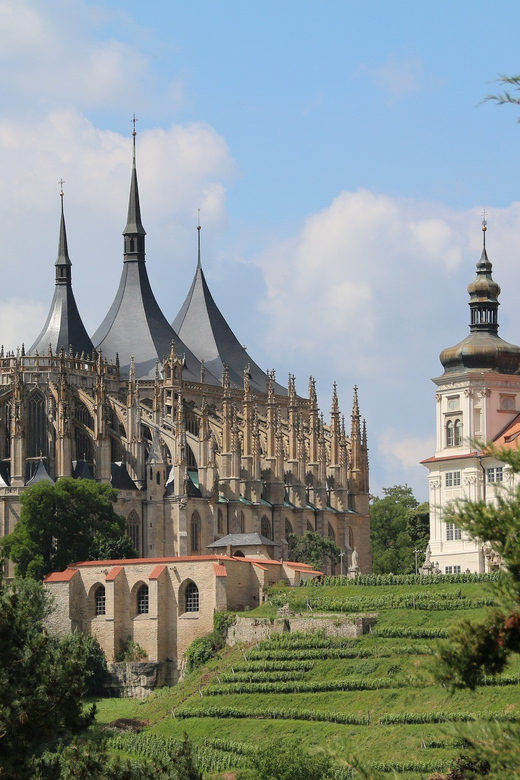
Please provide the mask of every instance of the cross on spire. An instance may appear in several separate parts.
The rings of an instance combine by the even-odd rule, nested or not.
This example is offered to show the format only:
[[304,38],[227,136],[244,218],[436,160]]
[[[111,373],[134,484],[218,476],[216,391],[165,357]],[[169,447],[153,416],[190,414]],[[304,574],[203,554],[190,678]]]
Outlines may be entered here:
[[60,187],[60,195],[62,199],[64,195],[63,188],[63,184],[66,182],[62,179],[60,179],[58,183],[59,183]]
[[135,115],[135,113],[134,112],[131,122],[133,126],[133,130],[132,134],[135,138],[136,134],[136,123],[138,120]]
[[486,220],[487,213],[485,208],[484,207],[482,214],[482,221],[483,241],[483,245],[485,249],[485,236],[487,229],[487,218]]

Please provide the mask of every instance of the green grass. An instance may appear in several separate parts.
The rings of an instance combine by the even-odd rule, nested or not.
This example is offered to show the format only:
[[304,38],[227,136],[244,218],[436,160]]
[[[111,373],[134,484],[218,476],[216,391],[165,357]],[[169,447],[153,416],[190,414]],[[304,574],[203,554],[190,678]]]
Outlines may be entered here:
[[[327,684],[336,681],[362,680],[371,687],[378,678],[393,687],[374,690],[342,690],[282,693],[274,687],[272,692],[232,693],[233,667],[241,679],[262,682],[269,678],[269,671],[283,665],[282,661],[264,660],[282,649],[291,656],[290,643],[276,638],[255,648],[245,648],[245,655],[259,657],[250,665],[244,660],[241,647],[225,648],[217,658],[173,688],[158,691],[144,701],[105,699],[99,700],[96,733],[102,733],[105,726],[119,717],[134,717],[149,724],[133,743],[133,748],[149,735],[160,741],[180,737],[186,731],[200,752],[200,759],[206,774],[232,770],[235,759],[237,771],[248,759],[235,752],[290,735],[297,736],[310,751],[323,750],[331,754],[339,765],[355,755],[375,765],[400,764],[403,770],[397,775],[404,780],[423,780],[436,769],[443,770],[459,753],[457,723],[424,723],[380,724],[380,718],[392,718],[407,713],[425,717],[432,713],[497,716],[511,715],[520,718],[520,685],[481,687],[474,692],[460,691],[452,695],[435,683],[432,668],[437,640],[378,636],[377,630],[399,629],[406,633],[445,629],[461,618],[483,617],[487,610],[482,608],[461,611],[447,610],[392,609],[380,610],[375,632],[358,639],[334,642],[334,648],[342,647],[360,654],[349,658],[328,657],[327,648],[316,648],[315,637],[307,652],[320,655],[301,667],[300,682]],[[285,601],[316,591],[328,597],[366,599],[391,593],[398,596],[407,596],[430,589],[417,585],[287,589],[283,591]],[[490,586],[486,583],[439,584],[437,592],[472,600],[490,598]],[[194,713],[210,706],[252,714],[255,710],[255,717],[174,717],[179,712]],[[357,725],[301,719],[306,711],[324,717],[362,718],[371,725]],[[225,675],[226,684],[217,689],[219,695],[205,696],[206,687],[219,685],[217,676]],[[516,657],[506,671],[507,676],[520,675],[520,657]],[[299,636],[294,652],[295,659],[305,653],[305,639]],[[268,616],[269,604],[247,614],[251,617]],[[227,752],[207,740],[228,740],[232,747]],[[269,717],[292,709],[296,715],[288,719]],[[423,767],[423,771],[411,771],[410,762]],[[118,748],[124,749],[124,738]]]

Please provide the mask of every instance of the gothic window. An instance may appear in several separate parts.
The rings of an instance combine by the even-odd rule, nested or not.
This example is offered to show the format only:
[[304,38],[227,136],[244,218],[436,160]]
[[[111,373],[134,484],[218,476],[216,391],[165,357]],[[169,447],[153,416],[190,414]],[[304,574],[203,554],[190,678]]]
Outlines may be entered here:
[[28,406],[28,434],[27,457],[47,457],[47,422],[45,408],[45,399],[41,393],[37,392],[31,396]]
[[198,418],[193,415],[186,415],[186,430],[196,436],[200,435],[199,434],[199,422]]
[[189,582],[186,588],[185,597],[185,612],[199,612],[199,592],[198,588],[194,582]]
[[271,539],[271,525],[267,517],[263,516],[261,520],[261,535],[267,538],[267,539]]
[[224,526],[223,513],[221,509],[219,508],[217,512],[217,533],[220,533],[218,534],[224,533]]
[[244,532],[245,534],[245,517],[243,512],[241,510],[239,518],[239,533],[243,534]]
[[328,524],[327,533],[328,537],[334,541],[336,540],[336,535],[334,530],[331,524],[329,522]]
[[94,596],[94,600],[95,616],[106,615],[106,598],[105,587],[101,584],[96,590]]
[[136,551],[139,553],[140,547],[140,519],[136,511],[132,510],[128,517],[127,522],[127,533]]
[[196,510],[191,517],[190,532],[191,552],[196,553],[200,551],[201,547],[201,523],[199,514]]
[[285,535],[286,541],[293,532],[293,529],[291,524],[289,520],[285,517]]
[[446,447],[450,447],[454,446],[454,428],[453,421],[449,420],[446,425]]
[[454,446],[460,446],[462,443],[462,423],[460,419],[456,419],[454,425]]
[[314,532],[314,529],[311,523],[307,519],[307,525],[306,527],[308,532]]
[[10,401],[4,406],[4,414],[5,436],[5,453],[4,458],[10,458],[11,438],[11,428],[12,406]]
[[87,427],[93,430],[94,426],[93,419],[91,414],[86,405],[82,403],[78,403],[76,409],[75,415],[78,422]]
[[137,593],[137,614],[147,614],[149,611],[149,590],[148,586],[143,584],[139,589]]
[[348,532],[348,534],[349,546],[351,550],[353,550],[355,546],[354,538],[354,534],[352,529],[349,525]]

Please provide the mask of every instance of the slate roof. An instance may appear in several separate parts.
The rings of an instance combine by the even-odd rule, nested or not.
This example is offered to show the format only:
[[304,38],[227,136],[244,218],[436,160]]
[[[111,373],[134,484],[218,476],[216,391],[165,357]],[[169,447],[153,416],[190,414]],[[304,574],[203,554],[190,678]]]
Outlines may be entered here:
[[[173,328],[193,352],[200,361],[204,360],[205,368],[217,377],[221,377],[224,365],[228,366],[231,387],[242,389],[244,384],[244,370],[247,365],[251,376],[251,391],[266,393],[267,375],[250,357],[227,323],[212,297],[201,266],[199,248],[199,257],[193,283],[183,304],[173,323]],[[286,394],[286,390],[275,382],[275,393]]]
[[242,534],[230,534],[206,546],[209,548],[214,548],[232,546],[256,546],[260,545],[265,546],[270,546],[274,547],[279,545],[275,542],[257,533],[246,533]]
[[30,486],[44,481],[51,483],[54,483],[54,481],[48,473],[46,467],[41,459],[38,464],[37,468],[34,474],[31,479],[27,481],[26,486]]
[[139,490],[139,489],[128,473],[125,462],[111,462],[111,486],[116,489],[121,490]]
[[37,351],[41,354],[47,354],[50,346],[54,354],[62,348],[67,352],[72,348],[73,353],[83,354],[91,356],[95,354],[95,350],[81,319],[72,289],[71,276],[71,262],[69,257],[62,197],[58,255],[55,265],[56,269],[56,285],[54,294],[47,319],[41,332],[29,350],[28,354],[33,354]]
[[[121,377],[128,377],[132,355],[135,361],[136,379],[154,378],[157,360],[161,365],[165,356],[170,354],[172,341],[178,356],[185,356],[184,377],[190,380],[199,382],[201,378],[201,366],[199,361],[179,337],[164,316],[156,300],[151,287],[145,263],[145,233],[141,219],[135,156],[135,140],[134,136],[134,153],[127,222],[124,232],[124,263],[119,287],[114,300],[105,318],[93,337],[94,344],[109,362],[114,362],[119,354]],[[206,370],[205,381],[210,384],[221,383]]]

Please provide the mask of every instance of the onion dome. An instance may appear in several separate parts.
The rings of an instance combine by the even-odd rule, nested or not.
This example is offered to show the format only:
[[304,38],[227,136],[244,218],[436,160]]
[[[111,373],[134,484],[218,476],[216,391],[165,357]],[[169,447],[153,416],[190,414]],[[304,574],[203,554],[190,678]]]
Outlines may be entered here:
[[492,278],[492,265],[488,258],[485,244],[486,220],[483,219],[483,247],[481,256],[476,268],[477,274],[476,279],[467,287],[470,298],[469,306],[471,314],[470,333],[465,339],[455,346],[441,351],[440,360],[446,373],[457,373],[471,371],[491,371],[502,374],[514,374],[520,370],[520,348],[501,339],[498,335],[498,312],[500,287]]

